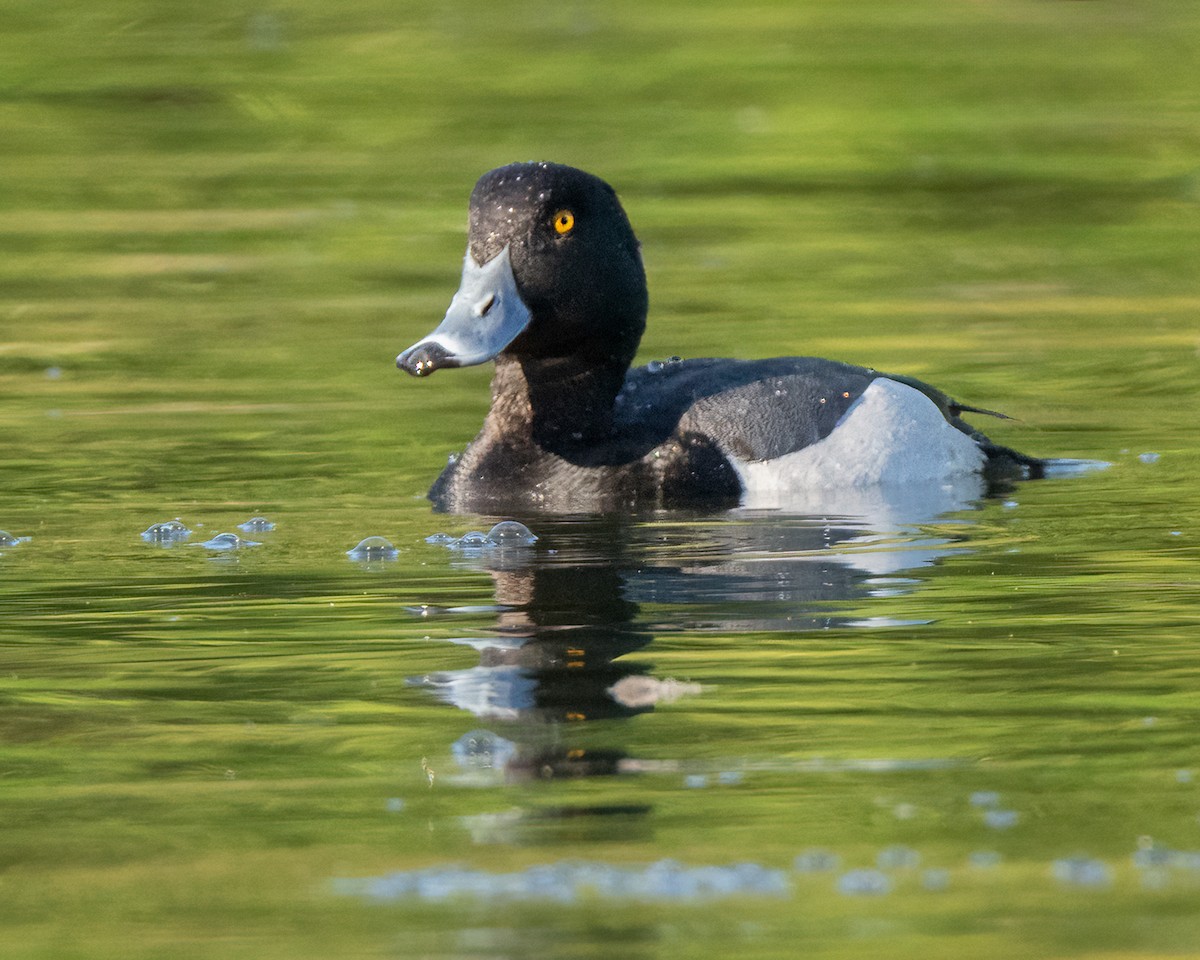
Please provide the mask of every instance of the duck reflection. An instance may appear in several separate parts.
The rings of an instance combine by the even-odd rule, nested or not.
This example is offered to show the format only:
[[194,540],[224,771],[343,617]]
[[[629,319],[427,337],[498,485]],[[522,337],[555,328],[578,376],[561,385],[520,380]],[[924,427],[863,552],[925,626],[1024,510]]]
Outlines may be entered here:
[[707,632],[787,631],[797,633],[864,624],[861,607],[874,594],[896,593],[916,581],[893,577],[898,570],[930,564],[960,546],[952,524],[931,538],[914,526],[883,534],[861,522],[743,512],[719,518],[681,517],[651,522],[617,518],[525,518],[540,540],[514,548],[455,550],[450,555],[453,565],[487,571],[492,579],[497,620],[485,635],[451,640],[478,651],[478,665],[411,678],[409,682],[496,728],[472,730],[453,745],[457,763],[472,774],[500,775],[509,782],[616,775],[670,768],[670,763],[637,760],[618,747],[586,747],[572,742],[585,722],[634,717],[667,702],[704,694],[701,685],[660,675],[635,656],[656,637],[672,631]]

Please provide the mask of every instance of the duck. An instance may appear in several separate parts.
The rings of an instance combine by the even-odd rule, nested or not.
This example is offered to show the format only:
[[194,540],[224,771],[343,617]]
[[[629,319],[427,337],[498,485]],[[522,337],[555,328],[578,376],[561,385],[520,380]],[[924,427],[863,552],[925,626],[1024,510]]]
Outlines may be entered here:
[[467,246],[458,289],[438,327],[398,355],[396,366],[415,377],[492,361],[491,403],[478,435],[446,466],[427,493],[437,511],[502,515],[521,511],[598,512],[632,509],[719,509],[753,504],[784,492],[940,488],[960,480],[1040,477],[1043,461],[992,442],[963,419],[963,414],[1004,415],[964,404],[916,379],[829,359],[795,356],[764,359],[672,358],[631,368],[646,326],[649,298],[640,244],[615,190],[601,178],[572,166],[548,162],[517,162],[480,176],[470,196]]

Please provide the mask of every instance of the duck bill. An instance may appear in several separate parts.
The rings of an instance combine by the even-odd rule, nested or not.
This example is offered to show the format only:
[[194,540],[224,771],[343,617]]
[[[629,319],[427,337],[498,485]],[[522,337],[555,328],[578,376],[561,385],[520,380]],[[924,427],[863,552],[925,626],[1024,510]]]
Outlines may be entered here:
[[529,324],[531,316],[518,291],[509,256],[509,249],[506,245],[502,252],[481,266],[476,262],[468,251],[465,257],[460,287],[452,299],[444,319],[434,331],[400,354],[396,361],[397,367],[415,376],[425,376],[437,369],[476,365],[492,359],[513,341]]

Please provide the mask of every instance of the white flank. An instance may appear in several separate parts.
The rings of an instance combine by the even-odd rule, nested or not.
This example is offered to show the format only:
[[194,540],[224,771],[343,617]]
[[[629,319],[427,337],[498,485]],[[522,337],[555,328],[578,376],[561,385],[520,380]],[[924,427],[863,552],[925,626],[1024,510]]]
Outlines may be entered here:
[[831,434],[822,441],[771,461],[734,462],[744,487],[742,506],[752,508],[790,508],[810,512],[870,516],[879,514],[931,516],[962,507],[982,492],[980,473],[986,460],[977,442],[949,424],[935,404],[915,388],[884,378],[874,380],[843,416]]

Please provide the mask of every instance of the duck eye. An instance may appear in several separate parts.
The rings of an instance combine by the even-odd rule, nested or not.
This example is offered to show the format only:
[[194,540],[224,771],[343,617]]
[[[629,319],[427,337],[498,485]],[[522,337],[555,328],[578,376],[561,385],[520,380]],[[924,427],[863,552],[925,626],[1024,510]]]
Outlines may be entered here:
[[554,214],[553,221],[554,229],[560,236],[568,234],[573,228],[575,222],[575,218],[573,212],[567,209],[563,209]]

